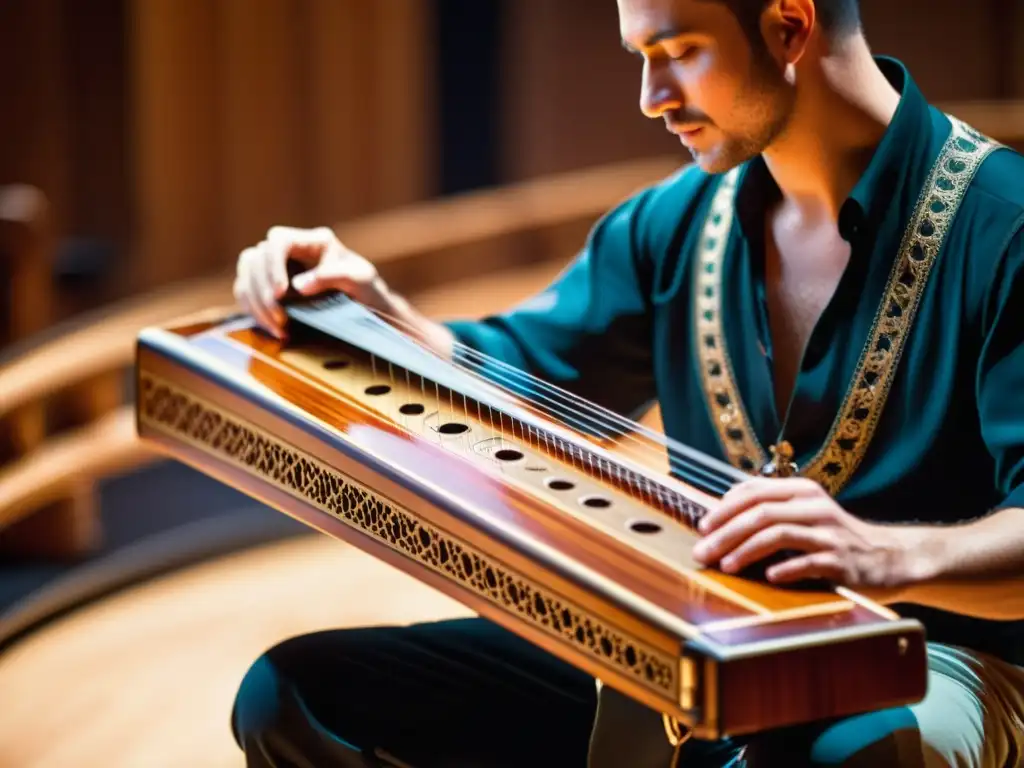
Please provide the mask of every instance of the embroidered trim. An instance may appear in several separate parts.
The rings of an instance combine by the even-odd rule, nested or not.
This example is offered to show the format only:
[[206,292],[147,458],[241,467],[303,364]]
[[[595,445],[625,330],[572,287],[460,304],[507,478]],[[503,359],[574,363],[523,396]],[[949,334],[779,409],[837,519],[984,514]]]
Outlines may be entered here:
[[722,267],[734,217],[734,203],[740,169],[734,169],[724,175],[712,200],[703,228],[699,244],[699,257],[696,261],[694,313],[695,345],[698,351],[698,362],[707,404],[728,460],[743,471],[754,472],[765,464],[767,457],[754,435],[739,392],[728,353],[721,316],[721,297]]
[[[931,270],[937,259],[965,193],[986,156],[1001,146],[952,116],[952,130],[930,173],[908,226],[850,387],[820,451],[798,474],[818,481],[833,497],[845,486],[864,458],[879,421]],[[755,436],[740,397],[727,350],[721,316],[721,268],[731,228],[738,173],[736,169],[725,176],[713,200],[702,231],[699,258],[695,260],[696,324],[698,358],[708,406],[728,460],[739,468],[752,473],[764,467],[769,458]]]

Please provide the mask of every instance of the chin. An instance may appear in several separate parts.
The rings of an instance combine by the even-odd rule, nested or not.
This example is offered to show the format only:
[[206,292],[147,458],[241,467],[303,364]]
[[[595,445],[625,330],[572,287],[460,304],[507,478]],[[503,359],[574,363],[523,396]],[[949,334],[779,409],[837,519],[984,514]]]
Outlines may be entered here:
[[708,174],[717,175],[726,173],[748,161],[757,155],[758,151],[743,149],[735,146],[719,145],[711,145],[703,147],[688,147],[695,164]]
[[744,161],[735,161],[718,153],[705,151],[700,151],[691,149],[690,152],[695,164],[699,167],[706,173],[714,175],[727,173],[742,163]]

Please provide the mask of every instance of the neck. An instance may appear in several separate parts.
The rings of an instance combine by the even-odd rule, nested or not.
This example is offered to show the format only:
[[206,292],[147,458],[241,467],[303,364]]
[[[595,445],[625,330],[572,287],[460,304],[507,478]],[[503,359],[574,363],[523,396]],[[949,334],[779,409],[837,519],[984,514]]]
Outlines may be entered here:
[[827,218],[836,222],[840,208],[867,167],[899,104],[900,96],[877,66],[863,38],[858,36],[833,46],[824,56],[806,57],[811,63],[800,65],[797,70],[797,95],[792,119],[784,132],[762,156],[782,193],[784,206],[797,213],[800,219],[810,222]]

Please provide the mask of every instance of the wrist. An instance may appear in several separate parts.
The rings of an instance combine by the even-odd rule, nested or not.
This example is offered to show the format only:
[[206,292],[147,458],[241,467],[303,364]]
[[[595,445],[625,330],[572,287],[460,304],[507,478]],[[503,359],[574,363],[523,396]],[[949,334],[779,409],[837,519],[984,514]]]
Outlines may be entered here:
[[907,587],[942,579],[949,571],[951,546],[959,532],[957,527],[951,527],[931,525],[922,525],[893,528],[900,544],[901,560],[900,574],[897,580],[901,586]]

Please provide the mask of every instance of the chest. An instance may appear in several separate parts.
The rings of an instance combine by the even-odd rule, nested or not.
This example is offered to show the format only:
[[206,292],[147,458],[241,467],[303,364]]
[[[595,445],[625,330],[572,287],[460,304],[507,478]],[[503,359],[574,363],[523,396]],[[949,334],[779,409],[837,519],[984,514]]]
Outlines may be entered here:
[[773,349],[773,374],[778,408],[782,411],[789,400],[804,350],[817,323],[835,293],[849,262],[851,248],[832,227],[804,230],[769,224],[765,256],[765,296]]

